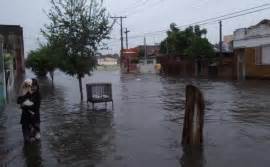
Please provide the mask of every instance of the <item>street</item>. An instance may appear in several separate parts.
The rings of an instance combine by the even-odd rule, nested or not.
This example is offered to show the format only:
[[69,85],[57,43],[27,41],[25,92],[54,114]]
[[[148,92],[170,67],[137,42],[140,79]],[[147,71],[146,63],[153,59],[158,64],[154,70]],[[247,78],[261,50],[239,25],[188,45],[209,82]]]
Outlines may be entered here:
[[[84,79],[83,89],[85,94],[85,84],[91,82],[111,82],[113,86],[114,110],[108,105],[108,110],[104,109],[105,104],[98,104],[95,111],[91,111],[91,104],[88,108],[85,100],[81,103],[77,80],[58,71],[55,75],[55,84],[53,88],[49,79],[40,80],[42,98],[41,113],[41,143],[30,146],[24,146],[21,129],[19,122],[20,116],[19,108],[15,103],[16,96],[10,99],[11,103],[7,105],[5,111],[0,113],[0,156],[1,166],[62,166],[129,167],[178,167],[182,166],[229,167],[237,167],[241,166],[250,167],[258,166],[263,167],[269,166],[270,142],[270,103],[269,99],[270,81],[259,81],[255,80],[245,81],[230,81],[183,78],[175,76],[162,76],[151,74],[142,75],[136,74],[121,74],[118,70],[111,71],[97,71],[90,77]],[[199,87],[204,94],[206,103],[204,137],[204,146],[198,154],[191,155],[182,148],[181,141],[184,115],[185,95],[185,86],[191,83]],[[28,71],[27,76],[32,78],[33,74]]]

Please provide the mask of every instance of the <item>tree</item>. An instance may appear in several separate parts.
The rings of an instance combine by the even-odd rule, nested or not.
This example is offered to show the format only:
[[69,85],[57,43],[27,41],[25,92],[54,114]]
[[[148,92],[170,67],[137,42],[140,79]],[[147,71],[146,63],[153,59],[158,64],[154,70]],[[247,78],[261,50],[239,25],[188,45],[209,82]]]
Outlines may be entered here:
[[192,41],[191,45],[187,48],[185,52],[190,58],[195,59],[203,59],[212,60],[215,54],[213,47],[210,43],[206,38],[203,38],[195,37]]
[[59,65],[60,70],[72,76],[76,76],[79,82],[79,86],[80,90],[81,100],[83,99],[82,84],[82,78],[86,75],[91,75],[91,73],[95,68],[97,63],[96,60],[95,55],[98,48],[102,43],[103,39],[109,39],[109,35],[112,27],[109,22],[109,17],[106,10],[103,6],[103,1],[93,0],[51,0],[51,8],[48,13],[50,23],[46,25],[42,31],[47,40],[56,48],[60,47],[62,52],[61,57],[61,61]]
[[46,52],[45,48],[39,48],[39,49],[32,51],[30,51],[26,60],[26,67],[31,69],[38,77],[45,77],[47,75],[48,71],[48,70],[47,66],[49,61],[47,57],[45,56]]
[[213,56],[214,52],[213,47],[206,38],[202,38],[202,36],[207,34],[207,30],[206,29],[202,29],[197,25],[193,26],[189,26],[189,27],[182,31],[178,28],[176,24],[172,23],[170,26],[170,30],[167,33],[167,38],[161,42],[160,48],[161,46],[160,52],[162,53],[166,53],[179,55],[186,56],[193,59],[204,58],[211,59]]
[[48,45],[39,45],[41,46],[37,49],[30,52],[26,60],[26,64],[27,68],[31,68],[31,69],[38,77],[42,77],[46,76],[49,71],[50,75],[50,76],[52,80],[52,85],[54,82],[54,75],[53,75],[55,70],[58,66],[59,60],[57,52],[57,49],[52,48],[51,46],[47,44]]

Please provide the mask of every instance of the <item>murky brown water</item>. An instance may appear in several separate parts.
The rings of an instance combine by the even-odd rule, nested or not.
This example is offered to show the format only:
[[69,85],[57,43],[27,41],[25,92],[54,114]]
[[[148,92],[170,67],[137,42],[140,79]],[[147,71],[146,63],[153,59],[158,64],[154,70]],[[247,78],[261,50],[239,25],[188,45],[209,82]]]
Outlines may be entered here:
[[[133,167],[195,167],[199,166],[210,167],[226,167],[230,166],[237,167],[241,166],[250,167],[268,167],[270,163],[270,99],[270,81],[252,81],[236,82],[203,80],[185,79],[178,77],[171,77],[151,75],[144,75],[122,74],[116,71],[110,72],[97,72],[91,77],[86,79],[85,83],[90,82],[107,81],[112,82],[115,110],[111,111],[109,104],[108,111],[103,110],[104,104],[97,105],[97,111],[88,110],[86,103],[80,103],[77,80],[57,72],[55,79],[55,88],[51,87],[49,80],[40,80],[42,93],[41,119],[42,139],[41,143],[24,148],[19,121],[19,114],[18,109],[14,103],[9,104],[4,112],[0,112],[0,160],[4,166],[62,166]],[[185,85],[192,83],[200,87],[205,96],[206,102],[205,129],[204,134],[205,142],[202,148],[187,148],[183,149],[180,143],[184,113]]]

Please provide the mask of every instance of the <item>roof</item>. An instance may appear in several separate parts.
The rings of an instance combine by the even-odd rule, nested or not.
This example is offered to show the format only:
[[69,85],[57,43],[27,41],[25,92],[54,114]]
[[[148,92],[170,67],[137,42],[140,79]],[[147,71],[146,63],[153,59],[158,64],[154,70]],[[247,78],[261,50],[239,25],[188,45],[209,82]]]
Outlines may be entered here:
[[237,29],[234,33],[234,42],[233,44],[234,48],[241,48],[256,47],[264,45],[269,45],[270,43],[270,20],[265,19],[263,20],[257,24],[246,28]]
[[256,25],[254,26],[266,25],[270,26],[270,20],[266,19],[263,20]]
[[7,34],[11,33],[20,34],[20,36],[23,32],[23,28],[19,25],[1,25],[0,23],[0,33],[3,34]]

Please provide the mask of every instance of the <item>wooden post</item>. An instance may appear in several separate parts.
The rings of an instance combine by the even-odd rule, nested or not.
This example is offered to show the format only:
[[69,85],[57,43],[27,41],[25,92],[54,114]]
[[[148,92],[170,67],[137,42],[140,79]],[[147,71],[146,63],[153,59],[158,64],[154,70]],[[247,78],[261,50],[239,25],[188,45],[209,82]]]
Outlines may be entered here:
[[203,143],[203,133],[204,113],[204,108],[205,108],[203,96],[200,90],[194,86],[190,85],[186,85],[186,100],[184,124],[183,129],[182,140],[182,144],[185,145],[199,145]]

